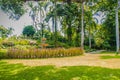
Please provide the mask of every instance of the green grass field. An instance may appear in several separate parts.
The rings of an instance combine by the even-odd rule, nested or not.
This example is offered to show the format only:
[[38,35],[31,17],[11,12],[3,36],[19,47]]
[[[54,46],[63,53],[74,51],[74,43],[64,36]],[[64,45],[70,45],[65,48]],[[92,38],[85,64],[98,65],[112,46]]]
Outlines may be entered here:
[[105,55],[100,57],[103,59],[120,59],[120,55],[115,55],[111,56],[109,55]]
[[110,51],[112,52],[108,51],[104,51],[99,54],[114,54],[112,55],[105,55],[101,56],[101,59],[120,59],[120,55],[118,55],[120,54],[116,55],[116,52]]
[[114,51],[104,51],[100,52],[100,54],[116,54],[116,52]]
[[66,67],[57,68],[53,66],[40,66],[36,67],[24,66],[21,64],[9,64],[5,62],[0,61],[0,80],[120,80],[120,69],[112,69],[97,67],[80,66]]

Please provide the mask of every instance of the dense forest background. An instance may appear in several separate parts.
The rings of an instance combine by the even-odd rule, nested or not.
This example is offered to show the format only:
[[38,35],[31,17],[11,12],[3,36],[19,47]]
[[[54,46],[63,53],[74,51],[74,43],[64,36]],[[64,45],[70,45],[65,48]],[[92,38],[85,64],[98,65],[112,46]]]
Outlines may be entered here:
[[[28,1],[22,0],[1,0],[0,3],[0,9],[4,11],[8,15],[10,19],[15,20],[19,20],[25,13],[29,11],[29,15],[33,21],[33,25],[29,25],[25,26],[21,35],[19,36],[12,36],[12,33],[13,29],[11,28],[5,28],[4,26],[0,26],[1,40],[1,41],[5,39],[9,36],[9,38],[13,38],[17,37],[17,39],[28,39],[37,41],[37,43],[44,43],[44,39],[47,47],[63,47],[67,48],[72,47],[81,47],[85,49],[86,50],[97,49],[116,50],[116,39],[119,47],[119,36],[120,34],[118,30],[120,29],[120,28],[116,28],[117,26],[119,27],[119,22],[120,16],[116,14],[120,14],[119,11],[119,5],[117,0],[38,0],[32,1],[26,0]],[[99,16],[103,19],[100,19],[96,17],[94,17],[95,15]],[[97,21],[101,20],[100,21],[100,22]],[[25,6],[27,5],[28,7]]]

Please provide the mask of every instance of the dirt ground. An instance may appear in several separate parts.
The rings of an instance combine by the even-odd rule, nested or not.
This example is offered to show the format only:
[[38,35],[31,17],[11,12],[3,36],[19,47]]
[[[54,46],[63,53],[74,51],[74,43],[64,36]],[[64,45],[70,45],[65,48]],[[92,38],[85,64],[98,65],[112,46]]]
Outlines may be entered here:
[[82,56],[67,57],[63,58],[55,58],[41,59],[25,59],[19,60],[21,59],[6,60],[2,60],[7,62],[9,62],[7,63],[14,64],[21,63],[28,66],[38,66],[51,65],[55,65],[56,67],[71,66],[97,66],[109,68],[115,68],[113,69],[118,68],[120,68],[120,59],[101,59],[100,56],[105,55],[114,55],[112,54],[91,54],[87,53]]

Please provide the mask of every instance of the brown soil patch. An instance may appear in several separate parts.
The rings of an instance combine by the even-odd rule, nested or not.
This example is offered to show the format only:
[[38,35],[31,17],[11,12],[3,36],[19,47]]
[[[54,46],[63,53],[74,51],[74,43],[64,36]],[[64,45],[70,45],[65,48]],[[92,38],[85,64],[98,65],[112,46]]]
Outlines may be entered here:
[[120,59],[100,59],[100,56],[105,55],[114,55],[112,54],[87,54],[89,53],[85,54],[82,56],[69,57],[61,58],[56,58],[42,59],[29,59],[31,60],[27,59],[29,60],[25,59],[21,59],[23,60],[19,59],[7,60],[2,60],[5,61],[11,64],[21,63],[28,66],[41,66],[50,65],[54,65],[58,67],[67,66],[97,66],[109,68],[120,68]]

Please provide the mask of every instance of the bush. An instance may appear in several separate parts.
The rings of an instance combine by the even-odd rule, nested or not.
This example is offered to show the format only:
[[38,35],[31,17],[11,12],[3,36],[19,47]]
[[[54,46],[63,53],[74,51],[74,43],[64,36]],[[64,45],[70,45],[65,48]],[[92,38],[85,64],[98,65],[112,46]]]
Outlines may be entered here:
[[29,26],[25,26],[25,28],[24,28],[22,33],[24,33],[22,34],[28,37],[33,36],[35,34],[35,30],[33,26],[31,25],[27,25]]
[[0,59],[2,59],[6,57],[6,52],[8,51],[4,49],[0,49]]
[[20,59],[35,58],[47,58],[58,57],[62,57],[73,56],[82,55],[84,52],[85,51],[80,48],[72,48],[66,49],[62,48],[48,49],[30,49],[26,50],[20,49],[12,48],[8,50],[7,54],[7,58],[16,58]]
[[9,41],[6,41],[2,42],[2,45],[6,47],[11,47],[15,45],[14,42]]
[[15,41],[15,44],[18,45],[29,45],[29,40],[25,39],[17,39],[19,40]]
[[29,41],[29,45],[37,45],[37,42],[33,41]]

